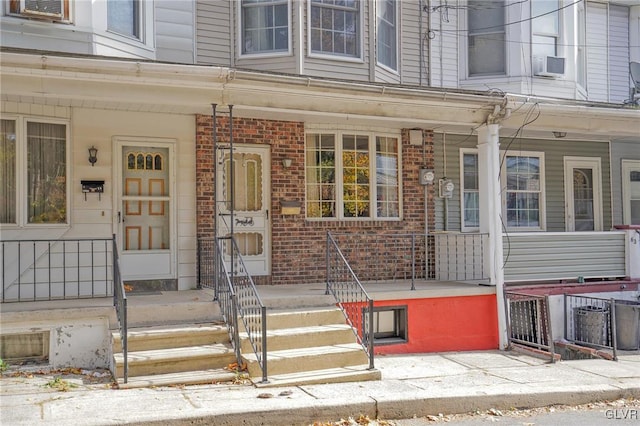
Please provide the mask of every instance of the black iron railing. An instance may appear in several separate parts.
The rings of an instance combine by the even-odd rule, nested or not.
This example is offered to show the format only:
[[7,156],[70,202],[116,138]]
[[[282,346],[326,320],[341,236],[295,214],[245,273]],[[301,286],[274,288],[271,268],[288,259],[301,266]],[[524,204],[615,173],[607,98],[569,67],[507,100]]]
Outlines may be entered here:
[[374,369],[374,318],[373,299],[369,296],[342,253],[332,235],[328,231],[327,236],[326,259],[326,293],[333,295],[338,305],[341,309],[347,321],[354,331],[358,342],[362,345],[369,358],[369,368]]
[[106,238],[85,239],[31,240],[8,240],[0,241],[2,272],[2,302],[16,302],[58,300],[109,297],[113,295],[113,260],[111,238]]
[[555,351],[553,340],[548,296],[543,296],[523,294],[514,292],[505,292],[505,305],[507,312],[507,321],[508,337],[510,346],[514,344],[531,347],[550,354],[551,358],[551,362],[555,362]]
[[608,299],[586,296],[564,294],[564,300],[565,338],[568,340],[577,344],[597,348],[609,349],[612,350],[613,359],[617,361],[617,354],[616,321],[615,312],[616,304],[614,299]]
[[113,236],[112,250],[113,256],[113,283],[114,281],[113,301],[118,321],[120,334],[123,357],[123,379],[124,383],[128,383],[128,334],[127,311],[127,298],[123,281],[121,276],[116,238],[115,233]]
[[[261,299],[252,278],[245,267],[243,259],[233,238],[228,237],[215,239],[200,239],[199,244],[201,251],[199,258],[199,276],[202,280],[200,286],[214,289],[214,294],[220,305],[222,313],[228,328],[231,341],[233,345],[238,364],[242,364],[240,339],[241,327],[243,333],[249,341],[262,372],[262,381],[267,382],[267,331],[266,308]],[[206,248],[213,249],[213,255],[207,253]],[[212,264],[214,273],[210,274]]]

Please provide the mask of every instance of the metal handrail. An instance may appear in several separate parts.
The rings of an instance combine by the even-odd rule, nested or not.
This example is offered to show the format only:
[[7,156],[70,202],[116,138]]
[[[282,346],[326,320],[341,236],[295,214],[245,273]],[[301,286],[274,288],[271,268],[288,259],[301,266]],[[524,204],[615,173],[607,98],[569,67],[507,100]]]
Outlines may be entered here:
[[551,317],[549,307],[549,297],[546,295],[533,295],[508,291],[504,293],[508,336],[509,345],[516,344],[532,347],[541,351],[549,352],[551,359],[551,363],[555,362],[555,349],[551,326]]
[[369,369],[374,369],[374,315],[373,300],[368,294],[345,258],[330,232],[327,232],[326,267],[326,294],[332,294],[354,332],[357,340],[362,346],[369,358]]
[[[266,307],[261,299],[251,276],[248,272],[234,238],[230,237],[218,238],[215,245],[216,255],[215,263],[216,271],[216,293],[225,321],[228,325],[230,337],[233,344],[238,364],[242,363],[239,332],[240,320],[262,372],[262,381],[267,383],[267,330]],[[230,259],[231,268],[227,268],[225,261],[225,252]]]
[[128,383],[128,334],[127,311],[127,298],[123,281],[121,277],[116,237],[113,233],[113,243],[112,247],[113,257],[113,278],[114,282],[113,301],[119,325],[119,329],[121,337],[121,343],[123,355],[123,377],[124,383]]

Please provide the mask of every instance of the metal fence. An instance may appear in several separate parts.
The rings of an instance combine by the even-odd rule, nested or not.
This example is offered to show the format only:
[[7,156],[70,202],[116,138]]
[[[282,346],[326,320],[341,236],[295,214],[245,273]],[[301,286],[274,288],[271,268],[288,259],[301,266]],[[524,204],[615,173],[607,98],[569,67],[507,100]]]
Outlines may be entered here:
[[505,292],[505,301],[508,335],[510,345],[516,344],[534,348],[549,353],[551,357],[551,362],[555,362],[555,353],[551,325],[551,321],[548,296],[540,296],[524,294],[513,292]]
[[326,266],[326,274],[327,278],[326,287],[327,294],[333,295],[349,324],[354,330],[357,340],[363,347],[369,358],[369,368],[374,369],[374,353],[373,349],[374,343],[374,320],[373,299],[369,296],[342,253],[331,233],[327,233]]
[[108,297],[113,295],[113,247],[111,238],[95,238],[89,239],[30,240],[8,240],[0,241],[0,253],[2,288],[2,303]]
[[[227,325],[238,363],[242,363],[240,339],[240,329],[242,327],[252,348],[262,372],[262,381],[267,382],[267,329],[266,308],[259,295],[252,278],[247,271],[235,240],[230,237],[214,239],[203,239],[199,241],[199,268],[200,286],[214,289],[215,298],[219,302],[223,316]],[[204,248],[212,248],[211,253]]]
[[587,346],[612,350],[613,359],[617,359],[617,354],[615,310],[615,300],[585,296],[564,294],[564,298],[565,338],[577,344]]

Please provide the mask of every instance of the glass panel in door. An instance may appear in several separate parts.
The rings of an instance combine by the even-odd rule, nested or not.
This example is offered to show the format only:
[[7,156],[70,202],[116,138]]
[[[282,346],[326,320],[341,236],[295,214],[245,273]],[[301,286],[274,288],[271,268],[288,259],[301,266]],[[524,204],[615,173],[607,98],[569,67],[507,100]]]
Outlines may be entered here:
[[593,170],[590,168],[573,168],[573,191],[574,209],[575,231],[595,231],[594,204]]

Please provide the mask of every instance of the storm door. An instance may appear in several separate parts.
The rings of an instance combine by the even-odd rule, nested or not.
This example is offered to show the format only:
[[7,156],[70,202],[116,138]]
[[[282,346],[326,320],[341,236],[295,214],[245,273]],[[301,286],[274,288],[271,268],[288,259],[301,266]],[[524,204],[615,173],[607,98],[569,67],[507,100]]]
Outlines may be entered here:
[[[269,148],[262,146],[235,145],[233,157],[233,180],[232,177],[231,157],[228,150],[221,150],[218,158],[216,179],[217,183],[217,235],[223,237],[231,235],[232,230],[240,252],[250,275],[270,275],[270,228],[269,224],[270,192],[270,171]],[[228,246],[225,250],[226,259],[230,259]]]
[[124,279],[144,279],[175,278],[177,268],[175,262],[175,241],[173,219],[172,145],[158,143],[152,144],[128,144],[124,142],[119,145],[120,158],[119,169],[120,181],[116,193],[116,217],[122,274]]

